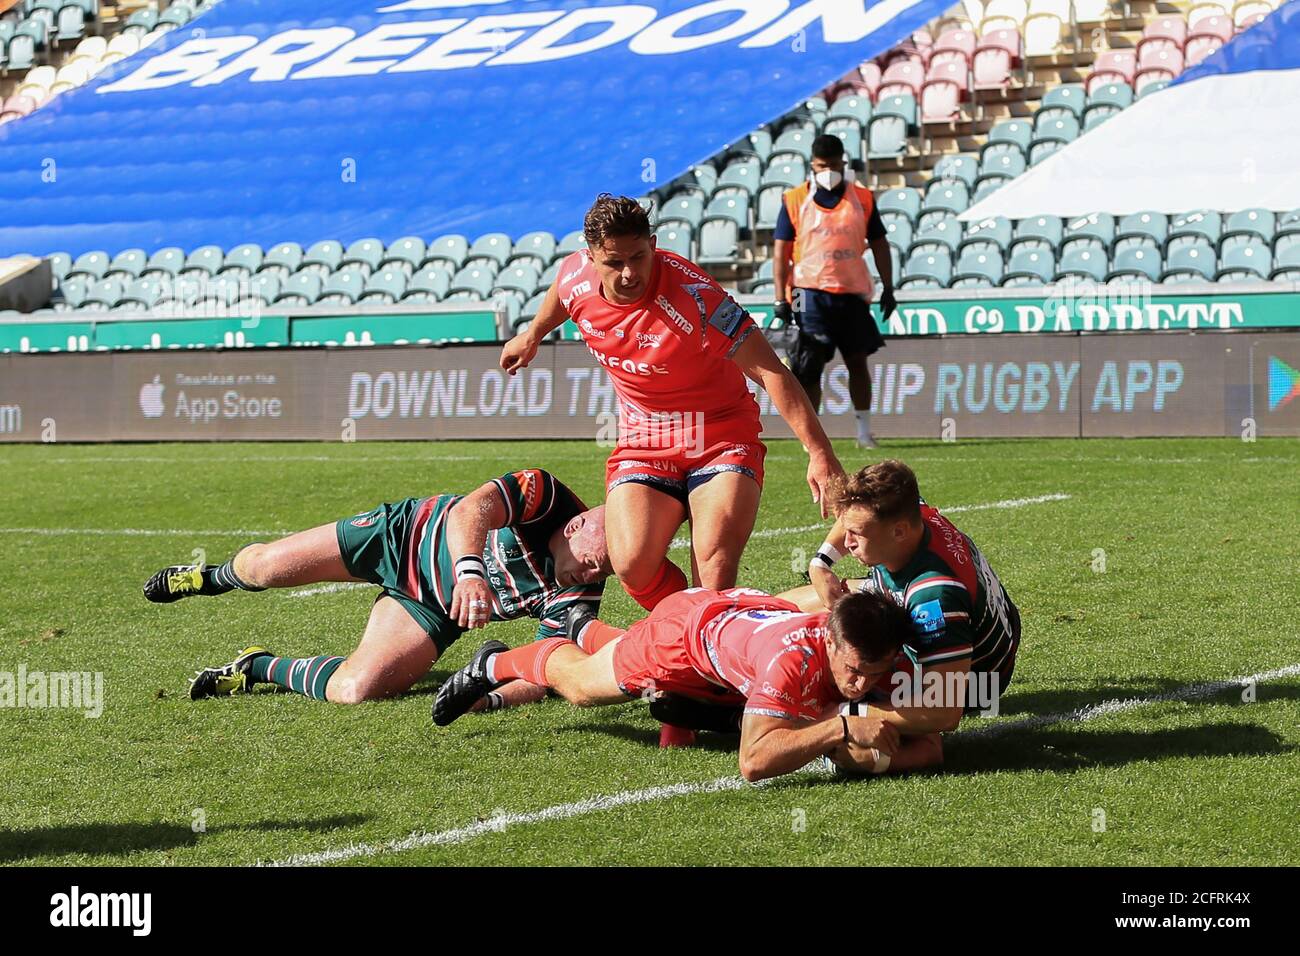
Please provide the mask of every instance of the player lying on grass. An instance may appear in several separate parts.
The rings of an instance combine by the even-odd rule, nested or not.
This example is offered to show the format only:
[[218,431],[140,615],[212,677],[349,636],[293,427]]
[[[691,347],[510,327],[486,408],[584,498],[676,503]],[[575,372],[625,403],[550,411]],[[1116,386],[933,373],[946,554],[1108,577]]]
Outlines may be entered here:
[[521,680],[550,687],[578,707],[602,706],[667,692],[693,699],[742,707],[739,759],[741,774],[751,781],[789,773],[826,754],[878,772],[918,768],[938,761],[937,736],[914,738],[902,749],[898,732],[874,707],[855,717],[839,713],[842,702],[857,699],[892,673],[896,655],[912,630],[909,617],[889,599],[872,593],[839,599],[831,612],[801,613],[793,603],[742,587],[723,591],[691,589],[664,598],[649,616],[625,631],[596,620],[587,610],[576,608],[568,614],[570,640],[555,638],[510,651],[498,641],[486,641],[467,666],[453,674],[437,693],[432,719],[442,727],[452,722],[504,681]]
[[[905,735],[954,730],[965,711],[983,708],[1007,687],[1013,674],[1021,633],[1020,614],[988,562],[973,542],[936,509],[922,502],[915,474],[902,461],[888,460],[863,469],[834,485],[830,496],[836,522],[808,568],[812,584],[780,595],[807,611],[833,608],[853,593],[885,593],[910,613],[916,634],[908,641],[921,679],[907,683],[913,690],[927,680],[932,686],[958,690],[904,706],[895,705],[881,713]],[[846,550],[870,569],[867,578],[841,580],[832,569]],[[980,691],[980,706],[973,706],[971,686]],[[975,678],[973,685],[958,675]]]
[[[463,632],[496,621],[533,617],[539,619],[538,640],[564,633],[567,610],[575,606],[598,610],[606,579],[612,572],[605,543],[603,506],[589,510],[575,494],[545,470],[531,469],[504,474],[465,496],[449,494],[403,500],[272,542],[247,546],[221,566],[171,566],[156,573],[143,588],[148,600],[161,604],[192,596],[295,587],[324,582],[367,582],[381,587],[359,646],[347,657],[324,655],[295,659],[278,657],[261,646],[248,647],[231,663],[201,670],[190,686],[192,699],[247,691],[252,684],[269,682],[316,699],[351,704],[407,691]],[[518,685],[502,691],[487,704],[504,706],[542,698],[545,688]]]

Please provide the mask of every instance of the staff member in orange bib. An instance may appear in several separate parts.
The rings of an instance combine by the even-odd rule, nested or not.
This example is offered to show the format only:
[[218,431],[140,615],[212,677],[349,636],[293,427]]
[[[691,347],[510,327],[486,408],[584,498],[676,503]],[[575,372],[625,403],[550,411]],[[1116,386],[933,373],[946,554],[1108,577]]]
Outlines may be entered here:
[[793,320],[800,329],[789,357],[791,370],[804,388],[814,408],[820,408],[822,371],[838,347],[848,371],[850,397],[855,409],[859,447],[876,447],[870,428],[871,381],[866,358],[885,344],[869,307],[875,289],[863,254],[869,246],[881,279],[882,322],[896,309],[892,286],[892,265],[887,234],[870,190],[846,178],[843,142],[833,134],[816,137],[812,146],[812,180],[785,192],[775,228],[774,278],[777,292],[776,315],[786,322]]

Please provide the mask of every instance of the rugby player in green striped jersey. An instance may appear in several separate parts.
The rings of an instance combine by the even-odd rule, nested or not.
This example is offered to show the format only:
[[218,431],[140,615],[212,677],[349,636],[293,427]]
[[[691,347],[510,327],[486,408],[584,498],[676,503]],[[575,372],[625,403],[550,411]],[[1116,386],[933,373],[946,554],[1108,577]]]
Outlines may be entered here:
[[[1013,673],[1021,635],[1020,613],[975,543],[935,509],[922,501],[914,472],[902,462],[889,459],[847,476],[835,488],[830,502],[837,520],[809,567],[810,585],[780,595],[809,611],[833,606],[843,595],[861,590],[887,594],[910,612],[915,632],[906,661],[900,660],[892,691],[885,689],[878,702],[903,735],[923,736],[953,730],[967,711],[996,710],[998,695],[1005,690]],[[833,571],[834,564],[847,552],[869,567],[867,578],[842,580]]]
[[[305,586],[327,582],[365,582],[381,587],[359,646],[348,656],[279,657],[258,644],[245,649],[234,661],[199,671],[189,690],[192,699],[246,692],[257,683],[270,683],[317,699],[350,704],[390,696],[409,689],[463,632],[497,621],[536,617],[538,639],[565,635],[567,611],[582,604],[594,615],[612,569],[605,541],[603,506],[589,510],[573,492],[545,470],[525,468],[493,479],[467,495],[447,494],[405,499],[271,542],[248,545],[223,565],[171,566],[156,572],[143,587],[146,598],[155,603],[168,603],[188,597]],[[487,703],[490,709],[542,698],[545,689],[519,682],[500,689]]]

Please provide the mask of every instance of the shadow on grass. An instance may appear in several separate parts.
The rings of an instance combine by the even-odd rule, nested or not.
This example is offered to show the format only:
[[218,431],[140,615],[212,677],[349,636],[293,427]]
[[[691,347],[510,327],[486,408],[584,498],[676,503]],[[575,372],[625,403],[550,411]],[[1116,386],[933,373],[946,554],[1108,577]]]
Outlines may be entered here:
[[996,737],[957,738],[945,744],[945,774],[968,774],[998,770],[1038,770],[1068,772],[1096,767],[1116,767],[1136,762],[1164,760],[1174,758],[1263,756],[1297,750],[1272,730],[1253,724],[1218,723],[1151,731],[1104,731],[1066,727],[1016,731]]
[[251,834],[284,831],[322,832],[338,828],[355,826],[371,819],[367,815],[349,814],[310,820],[266,820],[248,823],[210,826],[201,834],[193,832],[189,825],[160,822],[136,823],[93,823],[14,830],[0,830],[0,863],[14,862],[35,857],[87,854],[95,856],[194,846],[203,837],[226,832]]
[[[1187,681],[1160,677],[1143,678],[1090,678],[1086,680],[1064,681],[1065,686],[1016,694],[1014,678],[1006,697],[1000,703],[1000,717],[1058,714],[1068,713],[1110,701],[1150,697],[1173,693],[1189,686]],[[1255,690],[1256,702],[1300,699],[1300,684],[1258,684]],[[1195,698],[1195,702],[1234,705],[1243,703],[1240,686],[1232,686],[1204,698]]]
[[[603,722],[587,722],[556,728],[555,733],[600,733],[658,749],[659,735],[658,724],[651,727],[640,725]],[[726,735],[710,732],[700,732],[697,738],[695,749],[717,752],[734,752],[738,750],[739,735]]]

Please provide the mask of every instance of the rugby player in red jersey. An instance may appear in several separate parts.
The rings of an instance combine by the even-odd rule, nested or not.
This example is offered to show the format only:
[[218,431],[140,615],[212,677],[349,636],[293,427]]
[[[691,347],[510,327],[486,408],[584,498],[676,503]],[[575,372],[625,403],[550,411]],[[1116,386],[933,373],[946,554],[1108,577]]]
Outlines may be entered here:
[[774,405],[810,454],[807,481],[824,517],[827,482],[844,472],[803,390],[746,313],[714,280],[687,259],[657,248],[647,214],[635,200],[602,194],[588,212],[583,227],[588,246],[566,258],[533,323],[504,346],[500,366],[512,374],[531,363],[545,337],[571,317],[596,361],[608,371],[619,402],[618,440],[606,467],[608,548],[615,573],[629,594],[647,610],[688,585],[684,573],[666,557],[672,538],[684,521],[691,521],[691,580],[696,585],[720,590],[735,585],[739,560],[753,528],[762,487],[764,454],[758,406],[747,387],[746,376],[769,393]]
[[897,653],[912,632],[909,616],[889,598],[875,594],[852,595],[837,602],[833,611],[806,615],[788,601],[751,589],[723,590],[689,589],[666,598],[646,618],[625,631],[600,622],[589,612],[576,609],[568,614],[570,640],[558,637],[511,651],[498,641],[487,641],[464,668],[452,675],[439,691],[433,709],[434,722],[444,727],[505,681],[516,680],[545,685],[578,706],[601,706],[668,692],[705,702],[741,707],[739,767],[746,780],[758,780],[794,771],[823,755],[840,763],[852,749],[855,766],[877,772],[917,769],[935,762],[934,739],[914,738],[901,750],[898,732],[876,709],[864,704],[858,716],[841,713],[840,704],[860,698],[892,674]]

